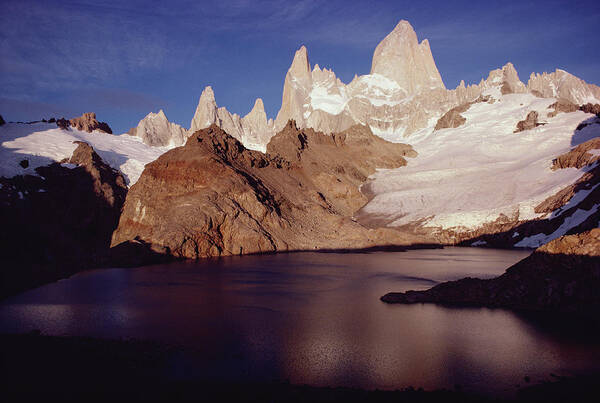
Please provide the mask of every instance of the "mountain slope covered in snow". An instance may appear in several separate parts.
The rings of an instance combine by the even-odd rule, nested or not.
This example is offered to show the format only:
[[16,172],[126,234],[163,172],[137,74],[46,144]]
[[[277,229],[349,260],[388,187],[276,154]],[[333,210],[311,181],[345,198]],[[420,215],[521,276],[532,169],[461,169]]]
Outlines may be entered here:
[[[538,205],[580,179],[591,167],[552,169],[554,159],[577,145],[600,135],[600,124],[592,124],[577,130],[582,122],[595,122],[597,118],[591,114],[578,111],[553,115],[551,105],[557,101],[553,98],[539,98],[529,93],[503,95],[498,88],[488,90],[486,94],[493,97],[490,101],[474,103],[461,115],[467,120],[462,126],[437,130],[432,125],[415,133],[409,139],[419,156],[410,161],[407,167],[394,170],[382,170],[371,177],[371,181],[362,187],[362,191],[372,198],[356,215],[366,225],[383,225],[400,228],[407,227],[454,235],[449,240],[459,241],[473,235],[484,225],[496,222],[512,222],[516,225],[524,221],[552,217],[553,212],[539,212]],[[534,247],[565,234],[569,230],[597,211],[597,206],[587,211],[578,213],[558,231],[550,237],[546,235],[523,240],[522,233],[514,236],[516,246]],[[532,111],[538,112],[540,126],[516,133],[517,123]],[[583,199],[592,189],[581,189],[571,200]]]
[[82,141],[90,144],[107,164],[123,173],[129,186],[133,185],[138,179],[144,169],[144,165],[154,160],[169,149],[169,147],[155,147],[145,144],[141,138],[125,134],[119,135],[114,135],[96,131],[90,133],[72,128],[64,130],[51,123],[35,123],[31,124],[15,123],[8,123],[0,127],[0,176],[7,177],[12,177],[16,175],[36,175],[35,168],[70,158],[77,145],[74,141]]

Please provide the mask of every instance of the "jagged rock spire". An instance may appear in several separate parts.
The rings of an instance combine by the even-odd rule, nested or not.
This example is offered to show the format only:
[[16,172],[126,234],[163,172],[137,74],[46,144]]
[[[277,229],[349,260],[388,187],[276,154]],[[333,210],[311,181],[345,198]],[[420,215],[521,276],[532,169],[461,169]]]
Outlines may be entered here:
[[410,95],[433,88],[445,88],[441,77],[433,59],[428,40],[423,40],[419,45],[416,33],[408,21],[401,20],[390,34],[385,37],[376,48],[373,56],[371,74],[380,74],[395,81]]
[[190,129],[192,133],[196,131],[207,127],[216,122],[217,118],[217,106],[213,90],[211,86],[207,86],[202,92],[193,118],[191,122]]
[[282,105],[275,121],[275,126],[276,130],[282,129],[289,119],[293,119],[299,122],[303,126],[305,122],[303,115],[303,108],[312,87],[312,79],[310,65],[306,48],[303,44],[295,53],[294,58],[285,78],[282,100]]

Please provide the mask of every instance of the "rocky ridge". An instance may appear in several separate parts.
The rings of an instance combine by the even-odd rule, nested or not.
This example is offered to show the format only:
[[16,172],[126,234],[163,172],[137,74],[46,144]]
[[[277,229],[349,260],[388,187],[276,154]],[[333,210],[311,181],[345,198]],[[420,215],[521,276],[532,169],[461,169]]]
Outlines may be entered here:
[[[306,47],[302,45],[295,53],[284,80],[281,106],[274,121],[266,116],[262,100],[258,97],[251,112],[243,117],[217,106],[213,89],[209,85],[202,92],[187,136],[214,123],[240,141],[248,148],[264,152],[269,139],[285,126],[288,120],[295,120],[299,128],[310,128],[327,133],[341,132],[356,124],[367,125],[377,135],[389,140],[398,141],[430,125],[454,108],[473,102],[482,95],[531,93],[541,97],[562,99],[575,104],[600,103],[600,87],[587,83],[563,70],[557,70],[553,73],[531,74],[527,85],[521,81],[513,64],[509,62],[501,68],[490,71],[488,77],[477,84],[466,85],[463,80],[455,89],[446,89],[435,63],[428,40],[419,41],[413,28],[408,21],[402,20],[378,45],[373,54],[371,71],[368,75],[357,76],[348,84],[343,83],[331,69],[322,68],[317,64],[311,68]],[[170,130],[163,130],[161,144],[168,144],[172,136]]]
[[92,131],[97,130],[105,133],[112,134],[112,130],[107,123],[103,122],[99,122],[96,118],[96,114],[92,112],[88,113],[84,113],[82,116],[70,119],[69,122],[70,125],[78,130],[85,131],[89,133],[94,132]]
[[356,127],[333,137],[308,129],[300,129],[291,121],[270,142],[266,154],[246,149],[240,142],[215,125],[197,132],[188,139],[185,146],[169,151],[147,166],[139,180],[129,191],[117,230],[113,233],[112,246],[140,242],[149,245],[154,252],[176,257],[187,258],[298,250],[362,248],[377,246],[425,243],[426,238],[409,236],[390,229],[368,230],[352,220],[351,215],[365,200],[358,187],[377,167],[392,168],[406,164],[404,156],[415,155],[409,146],[388,143],[373,135],[366,127]]
[[273,134],[273,121],[267,119],[262,99],[257,98],[253,108],[246,116],[242,117],[236,114],[232,114],[224,107],[217,106],[212,88],[208,86],[203,91],[201,95],[193,118],[190,125],[189,135],[190,134],[215,124],[250,148],[264,151],[264,148]]

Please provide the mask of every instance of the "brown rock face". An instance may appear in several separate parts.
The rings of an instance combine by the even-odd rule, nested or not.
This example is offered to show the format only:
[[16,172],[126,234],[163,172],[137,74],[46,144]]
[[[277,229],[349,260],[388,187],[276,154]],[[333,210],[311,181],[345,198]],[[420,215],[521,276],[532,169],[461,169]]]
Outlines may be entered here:
[[105,164],[88,144],[80,142],[69,161],[79,166],[71,169],[56,163],[35,169],[40,176],[18,176],[11,178],[0,178],[0,219],[4,228],[0,233],[0,298],[10,294],[70,275],[85,268],[107,265],[110,238],[117,224],[127,190],[123,176]]
[[596,316],[600,311],[600,295],[597,291],[600,284],[600,229],[596,228],[579,234],[563,236],[540,247],[531,255],[509,268],[502,276],[488,280],[469,278],[440,284],[426,291],[409,291],[405,293],[389,293],[381,298],[385,303],[409,303],[430,302],[444,304],[478,305],[526,310],[541,310],[557,312],[568,312]]
[[69,121],[70,125],[78,130],[85,131],[90,133],[95,130],[98,130],[112,135],[112,131],[108,124],[104,122],[99,122],[96,118],[96,114],[92,112],[90,113],[84,113],[81,117],[74,118]]
[[527,116],[526,119],[517,123],[517,127],[515,131],[513,132],[516,133],[532,129],[540,125],[538,122],[539,115],[537,111],[530,111]]
[[456,128],[462,126],[466,122],[466,118],[464,118],[460,113],[466,112],[470,107],[472,103],[467,103],[454,108],[450,110],[441,117],[436,123],[435,130],[440,130],[446,128]]
[[172,256],[188,258],[280,251],[371,247],[377,245],[400,245],[423,241],[387,229],[369,230],[354,222],[349,216],[365,200],[356,187],[377,167],[394,167],[406,164],[403,156],[415,153],[407,146],[390,144],[374,136],[363,128],[354,128],[337,136],[329,136],[309,130],[300,130],[291,122],[269,142],[267,155],[244,148],[242,144],[215,125],[194,133],[184,146],[169,151],[147,166],[137,183],[130,189],[118,227],[113,235],[112,246],[136,240],[150,246],[154,251]]
[[588,152],[595,149],[600,149],[600,138],[594,138],[579,145],[568,152],[559,156],[553,160],[552,170],[568,168],[576,168],[578,169],[590,164],[600,159],[600,156]]
[[579,110],[579,106],[567,100],[560,99],[548,107],[548,109],[554,109],[554,111],[548,113],[548,117],[553,117],[560,113],[567,113],[574,112]]

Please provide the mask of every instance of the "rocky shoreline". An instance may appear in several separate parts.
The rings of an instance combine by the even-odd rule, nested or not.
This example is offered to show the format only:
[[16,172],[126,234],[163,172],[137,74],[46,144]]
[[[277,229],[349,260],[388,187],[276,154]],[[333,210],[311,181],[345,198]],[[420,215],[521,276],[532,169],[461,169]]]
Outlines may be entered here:
[[504,274],[496,278],[486,280],[469,278],[443,283],[424,291],[391,292],[381,297],[382,302],[405,304],[428,303],[506,308],[523,311],[542,311],[559,312],[589,317],[597,320],[600,309],[600,296],[597,291],[600,286],[600,228],[573,235],[567,235],[552,241],[537,249],[529,256],[506,270]]

